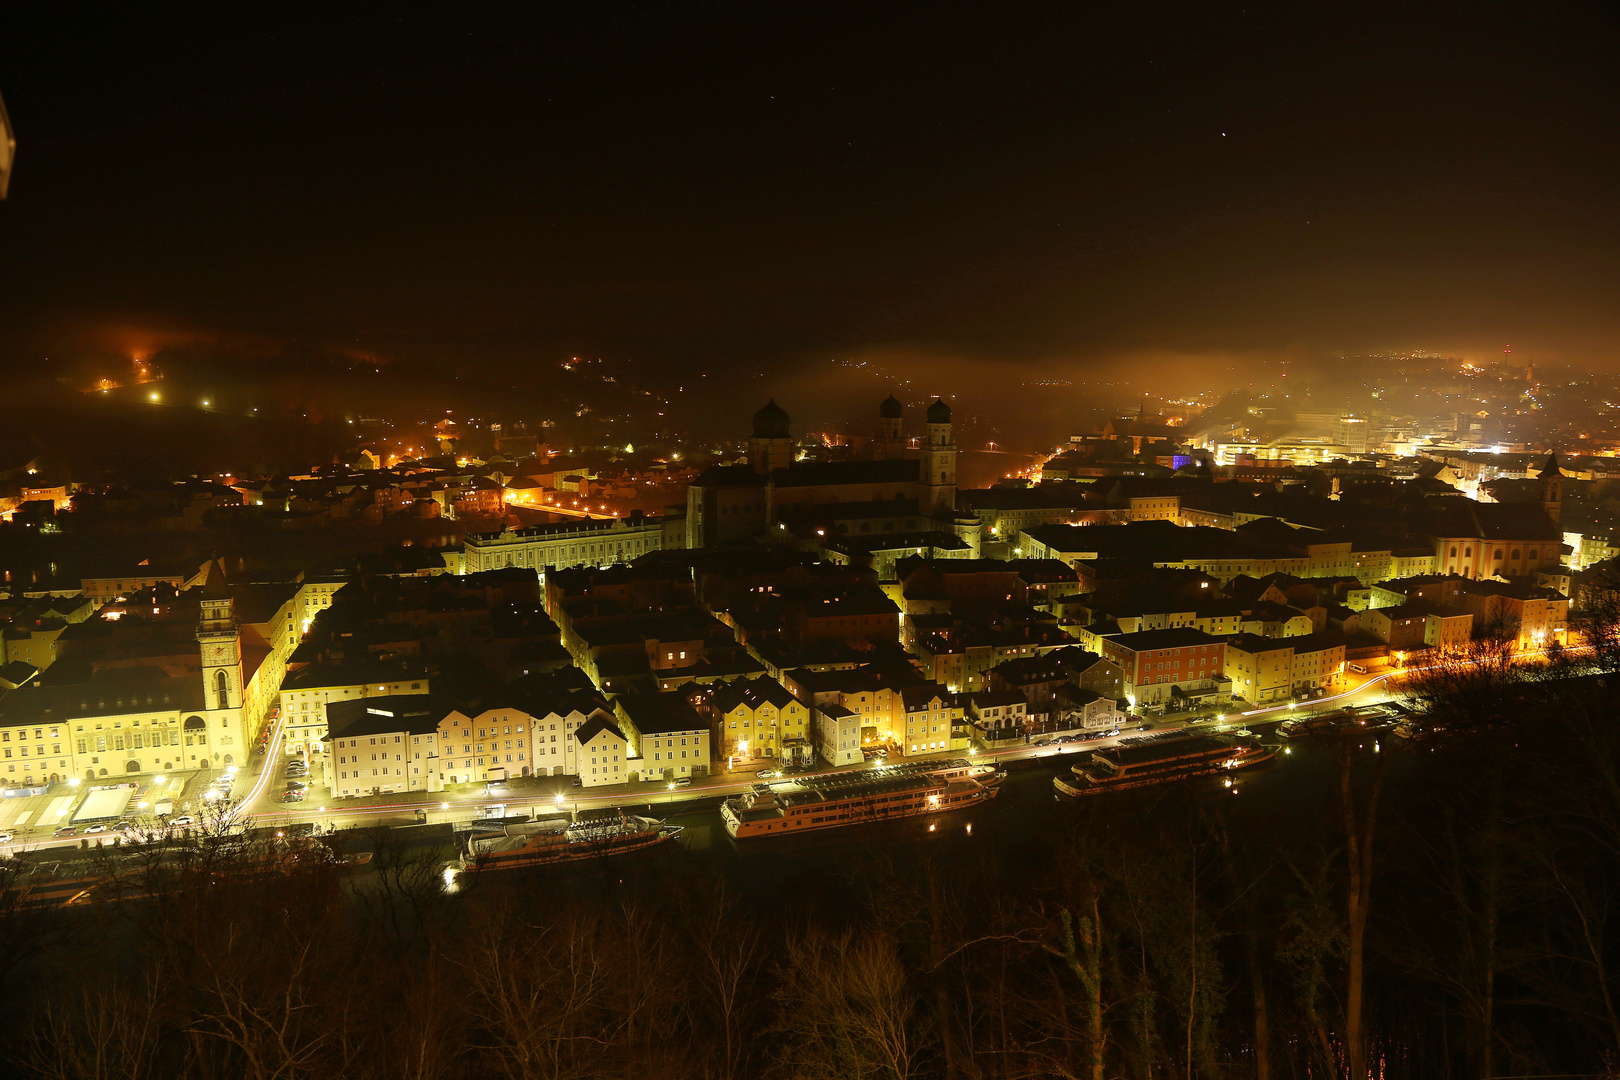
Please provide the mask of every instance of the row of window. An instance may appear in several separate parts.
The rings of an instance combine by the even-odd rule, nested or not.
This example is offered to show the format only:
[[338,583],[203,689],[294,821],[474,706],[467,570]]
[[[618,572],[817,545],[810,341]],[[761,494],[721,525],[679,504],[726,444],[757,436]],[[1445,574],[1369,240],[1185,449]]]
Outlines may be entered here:
[[[28,737],[28,729],[19,729],[16,733],[18,741],[25,741]],[[0,732],[0,743],[11,741],[11,731]],[[33,739],[44,739],[43,729],[33,729]],[[49,729],[51,738],[58,738],[58,728],[53,726]]]
[[[120,733],[111,736],[111,749],[118,750],[143,748],[147,746],[156,747],[167,745],[176,746],[180,745],[180,732],[176,729],[171,729],[166,732],[160,730],[149,733],[133,732],[126,736]],[[109,750],[109,736],[99,735],[94,737],[95,751],[102,752]],[[80,736],[76,741],[78,753],[89,753],[88,739]],[[194,736],[187,734],[186,745],[195,745]],[[202,740],[206,743],[206,735],[201,735]]]

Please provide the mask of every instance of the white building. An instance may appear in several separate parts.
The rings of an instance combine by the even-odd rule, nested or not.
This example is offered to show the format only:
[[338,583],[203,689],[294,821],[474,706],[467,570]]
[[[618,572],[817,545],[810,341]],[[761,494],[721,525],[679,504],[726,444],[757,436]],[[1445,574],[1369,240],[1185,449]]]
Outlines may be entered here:
[[814,718],[816,747],[825,764],[834,766],[858,763],[862,760],[861,742],[862,718],[850,709],[835,703],[816,705]]
[[586,518],[501,532],[467,535],[463,544],[462,573],[470,573],[510,567],[528,568],[542,574],[546,567],[598,566],[629,562],[642,555],[662,548],[663,520],[634,511],[629,517],[601,519]]
[[581,766],[580,780],[584,788],[624,783],[628,774],[629,742],[610,717],[599,714],[573,732],[572,739],[578,746],[577,753]]
[[442,791],[438,738],[441,705],[427,695],[403,695],[335,702],[330,712],[331,725],[325,758],[326,781],[335,798],[412,791]]

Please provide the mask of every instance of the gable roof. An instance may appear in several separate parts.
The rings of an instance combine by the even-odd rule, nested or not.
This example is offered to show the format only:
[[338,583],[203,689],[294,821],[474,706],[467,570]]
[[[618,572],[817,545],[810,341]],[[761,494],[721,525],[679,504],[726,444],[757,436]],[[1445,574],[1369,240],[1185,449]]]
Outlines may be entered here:
[[622,742],[629,741],[611,717],[599,713],[575,730],[574,736],[582,746],[589,744],[594,739],[605,731]]

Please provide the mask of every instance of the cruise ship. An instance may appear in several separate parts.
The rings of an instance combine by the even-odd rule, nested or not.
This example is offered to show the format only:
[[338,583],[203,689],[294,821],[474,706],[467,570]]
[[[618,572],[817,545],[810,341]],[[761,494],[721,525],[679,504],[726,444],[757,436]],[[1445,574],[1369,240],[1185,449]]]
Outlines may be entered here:
[[1089,761],[1072,767],[1073,779],[1054,777],[1054,786],[1060,794],[1076,797],[1139,788],[1193,778],[1216,776],[1262,763],[1275,755],[1276,749],[1250,740],[1224,735],[1197,735],[1164,739],[1150,737],[1123,745],[1094,752]]
[[961,809],[995,798],[1005,774],[993,766],[959,759],[941,762],[917,762],[883,766],[869,771],[838,773],[773,784],[755,783],[748,792],[725,800],[720,812],[728,833],[736,839],[789,835]]
[[658,845],[677,836],[682,829],[647,817],[629,815],[614,809],[583,812],[577,817],[564,813],[543,816],[534,820],[505,824],[496,832],[481,831],[460,834],[459,868],[465,872],[567,863],[626,854]]

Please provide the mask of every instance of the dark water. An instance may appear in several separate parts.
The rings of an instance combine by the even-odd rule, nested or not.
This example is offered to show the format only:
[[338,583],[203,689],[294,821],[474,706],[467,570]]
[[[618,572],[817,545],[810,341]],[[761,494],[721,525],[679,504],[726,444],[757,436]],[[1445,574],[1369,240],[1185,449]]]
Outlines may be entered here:
[[[1299,745],[1262,766],[1242,772],[1231,790],[1215,779],[1080,800],[1056,797],[1051,779],[1061,772],[1067,775],[1076,757],[1013,762],[997,800],[962,811],[831,830],[804,836],[734,841],[725,831],[715,800],[708,800],[669,820],[683,827],[680,851],[671,856],[706,873],[723,876],[742,892],[760,895],[790,892],[824,876],[844,877],[867,867],[915,865],[920,858],[950,866],[995,863],[997,877],[1010,880],[1044,865],[1058,843],[1072,843],[1106,816],[1185,813],[1190,801],[1209,809],[1226,800],[1245,803],[1235,820],[1263,823],[1273,818],[1284,820],[1325,812],[1337,794],[1337,767],[1331,752],[1318,746]],[[621,878],[659,872],[667,855],[616,871]]]

